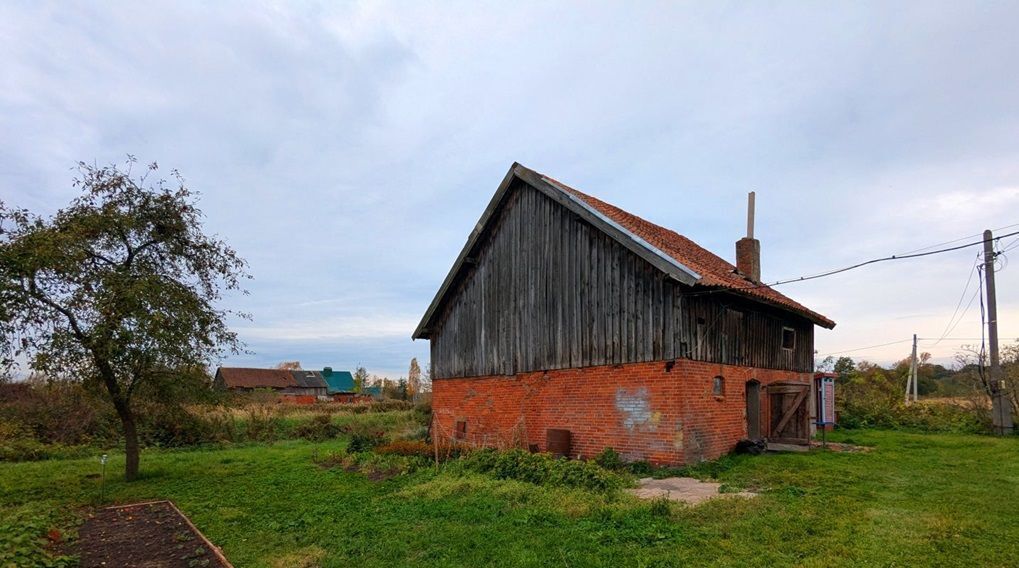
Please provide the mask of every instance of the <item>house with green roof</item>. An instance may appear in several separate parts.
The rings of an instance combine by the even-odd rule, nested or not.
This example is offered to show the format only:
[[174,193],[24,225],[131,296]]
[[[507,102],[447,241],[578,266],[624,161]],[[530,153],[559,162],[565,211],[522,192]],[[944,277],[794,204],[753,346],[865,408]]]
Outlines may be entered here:
[[352,373],[348,371],[335,371],[330,367],[325,367],[321,374],[327,385],[327,392],[329,395],[338,394],[347,394],[355,392],[355,383]]

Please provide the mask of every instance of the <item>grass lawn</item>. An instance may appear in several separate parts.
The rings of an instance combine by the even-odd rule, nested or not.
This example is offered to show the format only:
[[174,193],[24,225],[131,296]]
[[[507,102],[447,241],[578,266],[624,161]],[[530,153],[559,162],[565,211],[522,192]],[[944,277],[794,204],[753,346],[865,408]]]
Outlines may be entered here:
[[[171,498],[236,566],[505,566],[864,565],[1019,566],[1019,440],[965,435],[925,435],[878,431],[857,431],[833,435],[833,439],[876,447],[871,453],[821,453],[730,457],[698,469],[732,486],[762,492],[754,499],[719,499],[693,508],[674,504],[668,513],[624,495],[545,487],[481,476],[424,471],[375,483],[358,474],[315,466],[312,456],[343,447],[341,440],[322,443],[292,442],[227,449],[143,453],[143,479],[128,485],[119,480],[122,456],[112,456],[105,496],[109,503]],[[51,526],[66,526],[98,497],[96,460],[54,460],[0,465],[0,528],[28,527],[41,533]]]

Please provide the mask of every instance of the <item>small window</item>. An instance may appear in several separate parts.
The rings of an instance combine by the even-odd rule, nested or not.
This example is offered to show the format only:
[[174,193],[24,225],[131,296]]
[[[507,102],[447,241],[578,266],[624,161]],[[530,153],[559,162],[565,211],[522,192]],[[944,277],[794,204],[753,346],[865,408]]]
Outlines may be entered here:
[[455,431],[454,435],[455,439],[460,440],[466,439],[467,429],[467,425],[466,421],[457,421],[455,425]]
[[796,332],[793,328],[784,327],[782,330],[782,348],[784,349],[791,350],[795,348],[796,340]]
[[713,380],[713,386],[712,390],[714,396],[724,396],[724,378],[721,376],[716,376]]

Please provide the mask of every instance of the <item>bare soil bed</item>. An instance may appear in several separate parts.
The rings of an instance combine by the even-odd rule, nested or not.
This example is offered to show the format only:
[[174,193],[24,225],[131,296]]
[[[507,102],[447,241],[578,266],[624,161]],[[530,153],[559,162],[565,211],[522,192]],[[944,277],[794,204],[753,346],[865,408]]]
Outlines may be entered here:
[[201,567],[230,568],[230,564],[215,546],[210,543],[170,501],[158,501],[103,509],[86,520],[79,532],[78,551],[82,568],[114,567],[159,568],[190,568]]

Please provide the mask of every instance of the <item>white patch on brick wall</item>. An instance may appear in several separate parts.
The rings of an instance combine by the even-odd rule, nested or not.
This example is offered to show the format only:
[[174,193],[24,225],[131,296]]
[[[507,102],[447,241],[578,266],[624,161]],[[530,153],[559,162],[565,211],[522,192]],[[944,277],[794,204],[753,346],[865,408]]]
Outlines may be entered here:
[[615,397],[615,407],[624,416],[623,425],[627,430],[632,431],[639,429],[643,431],[655,431],[661,419],[661,413],[653,412],[650,406],[648,390],[643,386],[630,392],[624,388],[618,388]]

